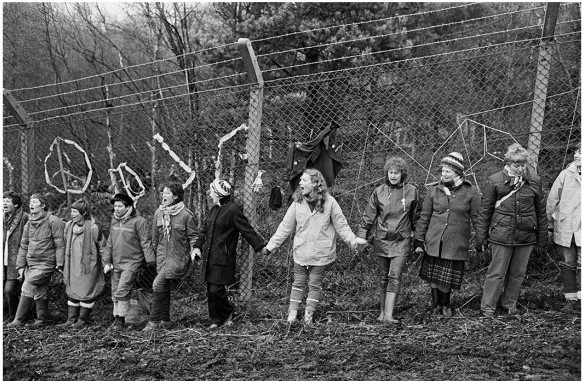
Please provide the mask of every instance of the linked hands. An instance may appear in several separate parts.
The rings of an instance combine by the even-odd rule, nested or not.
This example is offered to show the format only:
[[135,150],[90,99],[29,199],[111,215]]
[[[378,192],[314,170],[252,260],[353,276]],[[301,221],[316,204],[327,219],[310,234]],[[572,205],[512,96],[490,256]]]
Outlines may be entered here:
[[362,251],[368,246],[368,242],[365,238],[357,237],[356,240],[356,250],[358,251]]
[[201,250],[198,248],[193,248],[191,252],[191,260],[195,262],[198,262],[201,258]]
[[105,274],[112,270],[113,269],[113,265],[111,264],[107,264],[105,265],[103,270]]

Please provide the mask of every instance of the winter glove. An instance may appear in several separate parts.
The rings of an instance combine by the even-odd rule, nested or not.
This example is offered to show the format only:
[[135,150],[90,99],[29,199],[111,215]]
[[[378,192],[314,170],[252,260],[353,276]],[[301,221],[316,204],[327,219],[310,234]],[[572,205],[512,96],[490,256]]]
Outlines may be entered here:
[[485,238],[485,240],[476,240],[475,245],[475,249],[478,254],[482,253],[486,251],[488,246],[488,242]]
[[191,260],[195,262],[198,262],[201,258],[201,250],[198,248],[193,248],[191,252]]
[[113,265],[111,264],[107,264],[104,266],[104,270],[103,270],[105,274],[112,270],[113,269]]
[[56,266],[56,270],[60,273],[61,273],[62,275],[63,271],[64,266]]
[[415,239],[413,245],[415,252],[426,252],[424,241],[417,239]]

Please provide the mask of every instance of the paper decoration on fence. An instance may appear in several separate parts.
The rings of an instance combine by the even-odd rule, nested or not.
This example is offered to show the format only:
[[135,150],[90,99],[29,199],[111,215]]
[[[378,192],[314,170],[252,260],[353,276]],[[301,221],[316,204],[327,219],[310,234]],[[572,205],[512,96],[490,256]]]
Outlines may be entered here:
[[[124,162],[118,165],[117,169],[109,169],[108,172],[118,172],[123,186],[126,192],[135,202],[145,194],[145,188],[138,174],[134,171]],[[134,194],[134,190],[131,188],[131,184],[126,181],[123,171],[123,168],[128,172],[134,176],[138,183],[141,189],[137,194]]]
[[13,185],[13,175],[14,167],[6,157],[3,157],[3,161],[8,171],[9,179],[9,188],[12,189]]
[[163,149],[167,151],[174,161],[176,161],[180,166],[183,169],[189,174],[189,176],[185,183],[181,186],[185,189],[191,184],[194,179],[196,175],[195,171],[190,168],[186,163],[181,160],[175,152],[171,150],[167,143],[165,143],[163,137],[159,134],[157,134],[152,137],[160,143]]
[[[86,190],[90,183],[93,171],[89,158],[85,150],[73,141],[66,139],[57,136],[49,147],[49,152],[44,161],[44,165],[45,179],[47,184],[54,188],[60,193],[83,194]],[[68,155],[60,147],[60,142],[62,142],[71,145],[83,154],[88,171],[87,175],[85,179],[81,176],[77,176],[71,173],[69,170],[62,167],[62,158],[58,158],[61,164],[61,168],[51,176],[49,176],[47,165],[48,160],[52,154],[56,144],[58,153],[64,156],[69,166],[71,161]],[[72,189],[65,185],[66,189],[61,189],[52,183],[52,180],[59,174],[68,178],[72,177],[81,182],[83,182],[81,189]]]
[[243,130],[248,130],[248,126],[245,124],[241,124],[240,126],[236,128],[232,131],[220,138],[218,146],[218,152],[217,159],[215,165],[215,178],[219,178],[220,176],[221,162],[221,152],[224,141],[225,142],[232,138],[238,131]]
[[263,186],[262,177],[261,179],[262,174],[266,171],[262,170],[258,170],[258,173],[254,181],[253,180],[252,188],[255,193],[258,193]]

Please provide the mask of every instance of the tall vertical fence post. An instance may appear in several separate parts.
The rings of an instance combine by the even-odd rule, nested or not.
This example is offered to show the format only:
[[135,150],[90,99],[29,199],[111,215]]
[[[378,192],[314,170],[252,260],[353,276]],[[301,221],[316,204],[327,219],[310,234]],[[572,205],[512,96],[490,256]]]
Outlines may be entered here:
[[[258,220],[257,211],[257,198],[255,193],[252,188],[253,182],[258,173],[260,150],[260,140],[263,98],[263,79],[253,48],[249,39],[241,38],[238,42],[239,51],[242,57],[243,62],[248,75],[248,79],[251,84],[249,107],[248,128],[247,134],[246,151],[248,158],[245,170],[245,174],[243,190],[244,212],[252,226],[256,228]],[[239,295],[239,302],[246,303],[251,299],[252,291],[252,282],[254,262],[254,251],[250,246],[241,253],[241,265]]]
[[546,4],[546,11],[542,38],[539,44],[539,51],[533,101],[527,150],[532,160],[532,164],[534,171],[538,166],[539,153],[542,141],[541,138],[545,114],[545,110],[552,56],[554,48],[554,42],[553,40],[560,2],[551,2]]
[[21,152],[21,194],[28,195],[34,186],[34,168],[35,148],[34,123],[28,114],[20,104],[9,91],[4,90],[3,95],[4,105],[21,126],[20,132]]

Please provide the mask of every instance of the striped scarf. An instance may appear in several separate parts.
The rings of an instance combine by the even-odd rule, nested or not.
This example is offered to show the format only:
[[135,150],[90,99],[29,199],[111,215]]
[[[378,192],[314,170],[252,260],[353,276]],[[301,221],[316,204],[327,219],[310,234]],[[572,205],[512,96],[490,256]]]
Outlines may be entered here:
[[158,208],[163,211],[162,222],[164,229],[164,235],[169,242],[171,231],[171,217],[176,215],[183,210],[185,206],[183,202],[178,202],[178,203],[165,207],[162,205]]

